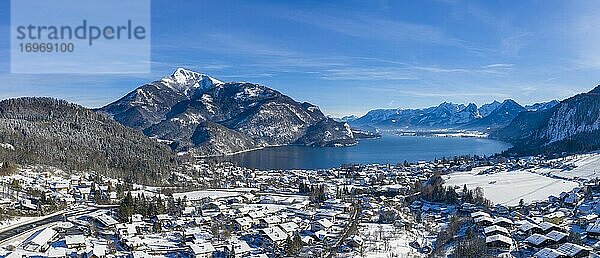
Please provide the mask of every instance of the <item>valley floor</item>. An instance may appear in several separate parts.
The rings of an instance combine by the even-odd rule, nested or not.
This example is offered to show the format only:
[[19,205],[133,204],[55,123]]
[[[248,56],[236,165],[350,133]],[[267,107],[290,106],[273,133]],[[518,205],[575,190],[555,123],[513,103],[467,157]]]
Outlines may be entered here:
[[482,167],[466,172],[457,172],[443,177],[448,185],[463,187],[461,186],[466,185],[470,190],[480,186],[484,191],[485,197],[493,202],[492,203],[513,206],[518,205],[521,199],[526,202],[538,201],[547,199],[551,195],[557,195],[564,191],[567,192],[580,185],[576,182],[560,179],[551,178],[540,174],[534,170],[530,172],[526,170],[505,171],[491,174],[478,174],[482,171],[490,167]]

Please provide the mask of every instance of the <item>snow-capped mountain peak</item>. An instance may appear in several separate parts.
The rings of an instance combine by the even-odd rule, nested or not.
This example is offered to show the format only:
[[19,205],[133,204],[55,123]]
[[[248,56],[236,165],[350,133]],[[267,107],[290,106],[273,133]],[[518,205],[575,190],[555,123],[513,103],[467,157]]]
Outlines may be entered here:
[[209,76],[205,74],[200,73],[180,67],[172,74],[172,77],[179,83],[185,83],[191,80],[202,80],[206,78],[210,80],[213,84],[217,85],[218,84],[223,84],[224,82]]
[[204,91],[216,86],[220,86],[224,84],[224,82],[204,74],[193,71],[180,67],[170,76],[165,77],[160,81],[166,86],[177,90],[187,95],[192,95],[199,89]]

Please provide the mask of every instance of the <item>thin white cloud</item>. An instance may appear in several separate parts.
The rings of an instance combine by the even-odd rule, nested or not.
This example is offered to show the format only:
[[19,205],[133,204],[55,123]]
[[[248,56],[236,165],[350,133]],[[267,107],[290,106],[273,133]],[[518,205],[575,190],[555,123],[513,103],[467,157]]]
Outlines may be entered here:
[[482,66],[481,68],[487,69],[490,68],[511,68],[515,65],[513,64],[501,63],[497,63],[495,64],[491,64]]
[[469,69],[457,68],[446,68],[434,66],[435,67],[416,66],[415,66],[411,69],[419,70],[436,73],[443,73],[462,72],[470,72],[470,70]]
[[403,69],[385,68],[366,68],[346,67],[344,68],[332,69],[328,69],[322,72],[321,73],[321,78],[329,80],[361,80],[365,81],[372,80],[415,80],[419,78]]

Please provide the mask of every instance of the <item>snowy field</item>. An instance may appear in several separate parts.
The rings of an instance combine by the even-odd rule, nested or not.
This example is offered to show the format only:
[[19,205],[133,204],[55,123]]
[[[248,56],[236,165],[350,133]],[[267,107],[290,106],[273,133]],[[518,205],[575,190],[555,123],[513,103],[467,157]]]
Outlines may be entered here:
[[174,193],[173,196],[174,199],[182,198],[186,196],[188,200],[200,200],[207,197],[213,198],[213,199],[230,197],[239,196],[243,194],[243,192],[228,191],[210,190],[202,190],[200,191],[196,191],[180,193]]
[[522,170],[506,172],[501,172],[493,174],[477,175],[477,173],[486,168],[479,168],[468,172],[459,172],[450,174],[443,177],[447,185],[462,186],[466,184],[469,189],[474,189],[480,186],[484,191],[485,197],[494,203],[512,206],[517,205],[521,199],[528,202],[547,199],[548,196],[553,195],[557,196],[564,191],[569,191],[578,186],[578,183],[560,179],[555,179],[538,174]]
[[566,161],[567,164],[573,164],[577,167],[571,170],[553,170],[551,173],[554,175],[566,178],[576,178],[589,179],[600,178],[600,153],[591,153],[589,154],[580,155],[574,156],[573,160]]
[[422,257],[422,254],[418,253],[417,250],[409,246],[409,243],[422,238],[412,232],[397,228],[390,224],[361,223],[359,229],[361,237],[365,243],[366,249],[364,253],[364,257],[375,258],[402,257]]

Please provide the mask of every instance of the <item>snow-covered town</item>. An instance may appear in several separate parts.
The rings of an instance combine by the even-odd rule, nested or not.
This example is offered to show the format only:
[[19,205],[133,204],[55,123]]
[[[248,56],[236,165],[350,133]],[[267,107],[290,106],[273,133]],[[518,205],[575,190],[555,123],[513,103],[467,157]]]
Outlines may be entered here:
[[519,159],[462,157],[415,163],[351,165],[325,170],[279,170],[263,171],[235,166],[229,163],[214,163],[199,161],[189,165],[194,175],[177,175],[177,180],[189,182],[185,187],[171,188],[137,185],[84,172],[75,175],[48,167],[18,167],[4,164],[2,168],[0,200],[0,257],[316,257],[589,257],[594,257],[600,249],[600,182],[595,177],[600,163],[600,154],[593,153],[555,158],[532,157]]

